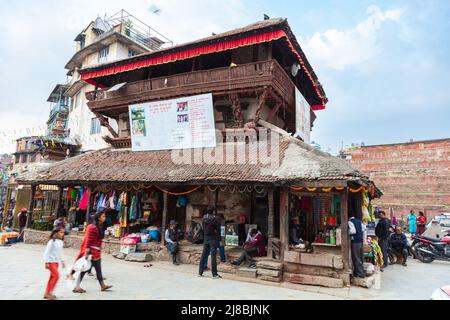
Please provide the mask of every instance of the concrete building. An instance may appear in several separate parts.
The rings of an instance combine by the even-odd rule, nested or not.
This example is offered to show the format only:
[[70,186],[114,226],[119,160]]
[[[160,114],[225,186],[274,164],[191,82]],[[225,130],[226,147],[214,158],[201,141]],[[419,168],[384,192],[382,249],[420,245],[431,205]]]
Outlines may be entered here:
[[345,150],[342,154],[352,165],[367,174],[383,191],[383,196],[379,199],[375,200],[374,204],[398,217],[406,216],[412,208],[417,214],[419,210],[425,212],[428,219],[443,212],[450,212],[450,138],[444,139],[420,141],[392,144],[364,146],[351,150]]
[[7,154],[2,154],[4,155],[0,155],[0,208],[3,208],[5,204],[7,191],[8,187],[8,183],[9,175],[12,169],[13,159],[13,157]]
[[95,66],[159,49],[163,46],[172,45],[171,41],[124,10],[122,10],[115,14],[104,19],[99,17],[95,20],[90,22],[75,38],[75,52],[64,68],[69,69],[68,74],[71,78],[65,95],[71,98],[68,120],[68,131],[69,137],[74,138],[82,145],[81,152],[85,152],[104,148],[110,146],[101,137],[111,134],[100,122],[106,122],[117,130],[117,121],[110,119],[99,117],[88,109],[85,93],[95,89],[94,85],[85,82],[80,79],[79,69]]

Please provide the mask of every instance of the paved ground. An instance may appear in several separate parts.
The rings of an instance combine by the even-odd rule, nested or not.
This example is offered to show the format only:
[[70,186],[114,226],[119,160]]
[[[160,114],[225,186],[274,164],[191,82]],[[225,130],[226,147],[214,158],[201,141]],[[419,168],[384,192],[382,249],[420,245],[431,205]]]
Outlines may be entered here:
[[[78,296],[68,289],[64,280],[60,280],[55,294],[62,299],[238,299],[357,299],[428,299],[434,289],[445,284],[450,284],[449,272],[450,264],[437,262],[430,264],[423,264],[417,261],[410,261],[406,268],[399,265],[391,266],[382,274],[382,282],[378,276],[376,288],[369,289],[355,288],[334,289],[287,284],[279,287],[268,286],[261,284],[231,280],[233,276],[224,274],[224,279],[213,280],[209,274],[202,278],[196,276],[197,266],[189,265],[174,266],[167,262],[152,262],[152,267],[145,269],[141,263],[127,262],[105,255],[103,259],[104,276],[108,278],[106,282],[114,285],[112,292],[100,292],[98,282],[92,277],[86,277],[82,285],[89,292]],[[17,244],[10,247],[0,247],[0,299],[41,299],[48,274],[43,265],[42,259],[44,246]],[[69,262],[77,255],[75,250],[66,249],[65,254]],[[173,291],[173,284],[177,286]]]

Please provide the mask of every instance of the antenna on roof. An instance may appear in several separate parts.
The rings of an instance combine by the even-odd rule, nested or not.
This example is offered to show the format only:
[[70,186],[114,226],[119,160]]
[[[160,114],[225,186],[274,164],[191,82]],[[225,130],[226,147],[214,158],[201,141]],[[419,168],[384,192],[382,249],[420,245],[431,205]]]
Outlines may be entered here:
[[264,20],[268,20],[271,18],[266,14],[264,14]]

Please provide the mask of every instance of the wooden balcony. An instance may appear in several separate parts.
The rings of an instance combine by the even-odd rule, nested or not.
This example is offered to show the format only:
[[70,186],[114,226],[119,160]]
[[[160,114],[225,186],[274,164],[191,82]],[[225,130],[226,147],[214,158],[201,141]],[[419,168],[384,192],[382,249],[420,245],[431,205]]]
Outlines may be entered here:
[[271,100],[276,101],[282,101],[293,110],[295,103],[295,97],[294,92],[295,86],[288,75],[275,59],[266,61],[250,63],[237,66],[198,71],[133,82],[116,91],[111,92],[99,90],[86,93],[88,105],[93,112],[97,112],[108,117],[117,118],[118,114],[128,112],[128,106],[133,104],[207,93],[211,93],[215,96],[227,96],[231,93],[246,93],[255,94],[267,88],[271,89]]

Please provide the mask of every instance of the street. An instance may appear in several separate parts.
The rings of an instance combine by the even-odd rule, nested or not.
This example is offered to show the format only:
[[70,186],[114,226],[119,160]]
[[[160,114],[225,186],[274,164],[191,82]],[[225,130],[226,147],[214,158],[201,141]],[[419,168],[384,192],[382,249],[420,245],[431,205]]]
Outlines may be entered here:
[[[231,275],[223,274],[223,279],[213,280],[208,272],[203,278],[197,277],[197,267],[193,265],[173,266],[170,262],[153,261],[151,267],[145,269],[142,263],[128,262],[116,259],[109,255],[104,255],[102,262],[106,283],[115,285],[110,292],[101,292],[95,277],[86,276],[82,285],[88,292],[84,294],[74,294],[68,288],[62,272],[55,294],[62,300],[107,300],[128,299],[132,300],[161,299],[214,299],[225,300],[232,299],[255,300],[276,299],[290,300],[345,299],[429,299],[433,290],[450,282],[448,278],[449,263],[437,262],[425,264],[415,260],[408,261],[408,267],[397,265],[391,266],[384,272],[374,288],[368,289],[354,287],[341,289],[337,289],[285,284],[279,287],[233,280]],[[45,285],[48,278],[48,271],[44,269],[43,256],[44,247],[39,245],[17,244],[10,247],[0,247],[0,300],[17,300],[42,299]],[[70,264],[78,251],[71,249],[65,249],[66,261]]]

